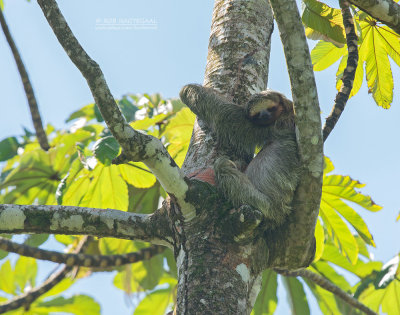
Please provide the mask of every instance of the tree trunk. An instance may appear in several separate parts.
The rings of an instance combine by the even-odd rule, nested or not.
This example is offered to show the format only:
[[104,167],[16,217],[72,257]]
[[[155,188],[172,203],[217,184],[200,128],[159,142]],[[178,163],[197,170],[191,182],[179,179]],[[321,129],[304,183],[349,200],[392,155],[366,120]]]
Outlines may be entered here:
[[[245,243],[237,241],[241,229],[257,220],[257,218],[242,218],[236,211],[237,217],[218,197],[215,190],[207,184],[195,181],[191,188],[198,193],[191,196],[198,205],[195,219],[187,223],[181,222],[176,231],[179,241],[175,249],[179,275],[177,306],[177,314],[250,314],[261,286],[261,273],[267,267],[268,253],[265,241],[259,232],[245,238]],[[267,83],[271,33],[273,29],[273,18],[269,3],[264,0],[215,0],[204,85],[213,87],[231,100],[241,104],[253,93],[266,89]],[[185,174],[189,175],[211,167],[216,157],[222,154],[203,122],[198,120],[195,124],[191,144],[183,168]],[[228,213],[232,214],[226,219]]]

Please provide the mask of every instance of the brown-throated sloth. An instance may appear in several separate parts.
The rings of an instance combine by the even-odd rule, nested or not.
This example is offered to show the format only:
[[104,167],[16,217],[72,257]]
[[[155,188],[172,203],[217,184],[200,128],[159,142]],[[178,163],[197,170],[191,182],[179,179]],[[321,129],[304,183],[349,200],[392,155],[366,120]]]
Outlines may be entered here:
[[225,196],[236,207],[247,204],[262,211],[270,226],[280,225],[291,210],[291,204],[298,181],[300,168],[295,133],[293,103],[282,94],[278,92],[270,90],[263,91],[252,96],[244,106],[230,102],[217,94],[213,89],[204,87],[200,85],[191,84],[183,87],[180,93],[181,100],[197,115],[201,118],[214,133],[217,139],[218,146],[236,151],[236,155],[244,158],[254,155],[255,146],[263,146],[262,149],[250,163],[244,173],[239,170],[234,162],[223,156],[218,158],[214,164],[214,168],[217,186]]

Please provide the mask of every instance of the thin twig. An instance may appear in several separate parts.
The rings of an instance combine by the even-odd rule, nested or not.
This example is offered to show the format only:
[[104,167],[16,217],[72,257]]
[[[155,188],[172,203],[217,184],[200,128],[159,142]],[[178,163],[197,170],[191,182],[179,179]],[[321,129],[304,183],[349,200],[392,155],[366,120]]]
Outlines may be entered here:
[[162,253],[165,249],[165,247],[155,245],[130,253],[118,255],[92,255],[82,254],[62,253],[55,251],[51,251],[16,243],[4,238],[0,237],[0,249],[10,252],[16,253],[23,256],[65,264],[69,266],[99,267],[103,268],[108,267],[120,266],[126,264],[134,263],[140,261],[147,260],[158,254]]
[[7,41],[12,52],[15,61],[23,84],[29,107],[33,124],[39,144],[42,149],[46,151],[50,148],[46,134],[43,128],[42,120],[39,111],[37,102],[30,80],[27,72],[21,57],[14,41],[7,25],[5,18],[1,9],[0,10],[0,23]]
[[322,288],[332,293],[336,296],[340,298],[345,302],[355,308],[363,312],[368,315],[376,315],[378,314],[365,305],[360,302],[352,296],[338,287],[327,279],[315,273],[305,269],[301,269],[297,271],[276,271],[282,275],[292,277],[296,277],[300,276],[307,279],[312,281],[318,285]]
[[347,64],[342,76],[342,86],[339,92],[337,93],[332,111],[326,120],[325,126],[323,128],[323,141],[325,141],[335,126],[345,107],[352,89],[358,62],[358,53],[357,36],[355,32],[354,22],[349,7],[349,3],[345,0],[338,0],[342,11],[343,22],[345,30],[348,52]]
[[[0,304],[0,314],[19,308],[23,306],[25,310],[29,310],[30,305],[37,299],[55,286],[65,278],[66,276],[74,267],[65,265],[59,271],[55,272],[48,277],[42,284],[35,288],[25,293],[15,297],[5,303]],[[84,237],[76,248],[75,252],[78,253],[84,250],[88,244],[89,240],[89,237]]]

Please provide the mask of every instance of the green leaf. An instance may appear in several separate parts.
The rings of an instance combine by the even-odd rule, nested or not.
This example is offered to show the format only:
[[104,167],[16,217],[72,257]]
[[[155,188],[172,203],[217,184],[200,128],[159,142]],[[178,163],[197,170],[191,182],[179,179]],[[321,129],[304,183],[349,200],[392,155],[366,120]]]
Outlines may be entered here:
[[146,118],[139,120],[129,124],[135,129],[138,130],[146,130],[151,127],[154,127],[156,123],[163,121],[167,116],[166,114],[160,114],[150,118]]
[[399,67],[400,65],[400,36],[387,26],[379,26],[378,24],[377,31],[379,34],[384,40],[384,48],[388,54]]
[[143,261],[138,262],[131,265],[126,266],[124,271],[118,273],[115,277],[113,282],[115,286],[119,289],[123,290],[128,293],[140,291],[140,289],[151,290],[158,284],[164,272],[163,267],[163,255],[156,255],[149,260]]
[[327,195],[333,196],[353,202],[357,204],[367,210],[374,212],[378,211],[382,209],[382,207],[374,203],[370,197],[357,192],[354,188],[361,188],[365,186],[365,184],[362,184],[358,181],[352,179],[348,176],[334,175],[324,176],[323,183],[323,199]]
[[175,99],[171,99],[169,100],[171,103],[173,110],[173,112],[178,112],[183,108],[187,106],[178,98]]
[[395,279],[397,275],[400,275],[400,255],[397,255],[393,258],[383,266],[382,271],[378,273],[378,274],[375,281],[375,286],[380,289],[385,288]]
[[39,149],[25,153],[21,158],[18,166],[10,172],[6,178],[0,186],[0,189],[15,185],[15,188],[5,193],[3,197],[5,203],[30,204],[55,204],[55,193],[60,177],[59,172],[54,168],[53,161],[54,155],[52,155],[50,151],[46,152],[40,149]]
[[326,41],[330,41],[338,46],[346,43],[345,35],[341,12],[339,9],[334,9],[323,3],[315,0],[304,0],[303,3],[302,21],[306,27],[306,36],[311,39],[323,39]]
[[[400,314],[400,282],[398,278],[392,281],[385,287],[381,289],[376,289],[376,287],[372,284],[365,290],[361,293],[359,299],[360,301],[378,313],[380,308],[383,310],[381,311],[390,315],[396,315]],[[397,270],[397,277],[399,276],[399,270]],[[398,264],[398,258],[397,261]]]
[[96,134],[90,131],[86,131],[82,129],[77,130],[73,133],[61,134],[54,138],[52,142],[58,145],[50,149],[49,153],[52,158],[53,167],[57,170],[63,175],[68,171],[71,165],[70,163],[77,157],[77,152],[79,147],[83,147],[93,141]]
[[196,116],[187,108],[183,108],[170,120],[163,134],[166,138],[166,140],[169,144],[168,147],[168,151],[174,159],[178,166],[182,166],[190,141],[194,122]]
[[84,295],[77,295],[67,299],[63,297],[58,297],[51,300],[50,301],[35,303],[32,309],[33,312],[48,312],[46,313],[55,312],[59,312],[72,314],[79,315],[96,315],[100,314],[100,305],[91,297]]
[[291,314],[296,315],[303,315],[310,314],[310,311],[307,299],[304,290],[302,283],[294,277],[283,277],[283,282],[285,286],[287,292],[287,296],[291,307]]
[[118,101],[118,104],[120,108],[122,113],[127,121],[128,122],[135,120],[135,114],[138,109],[131,101],[129,101],[127,97],[123,97],[122,99]]
[[341,314],[341,313],[336,302],[336,300],[333,294],[323,289],[317,285],[313,282],[306,279],[304,279],[304,280],[311,290],[311,291],[315,297],[321,310],[323,314]]
[[67,290],[70,287],[74,284],[74,279],[68,278],[64,278],[64,279],[51,289],[41,296],[41,300],[45,300],[46,298],[60,294]]
[[[350,93],[349,97],[351,97],[357,94],[360,89],[362,85],[364,72],[363,63],[360,59],[359,61],[356,70],[355,76],[351,93]],[[348,57],[347,51],[346,52],[340,62],[336,75],[336,88],[339,92],[341,89],[343,84],[342,79],[344,71],[347,65],[347,61]],[[347,46],[346,45],[346,50],[347,50]]]
[[94,156],[103,164],[106,165],[111,165],[112,160],[117,156],[120,148],[119,144],[113,136],[109,136],[100,139],[96,141],[93,147]]
[[[0,260],[6,257],[9,253],[9,252],[2,250],[0,250]],[[7,239],[11,239],[12,237],[11,235],[7,234],[0,234],[0,236]]]
[[358,233],[363,240],[369,245],[375,246],[372,236],[365,222],[357,212],[341,200],[337,198],[326,195],[324,201],[328,204],[345,218],[354,228]]
[[377,28],[366,22],[359,22],[363,28],[364,39],[359,53],[366,62],[366,74],[368,87],[376,103],[384,108],[389,108],[393,98],[393,81],[391,69],[387,53],[385,47],[386,39],[382,37]]
[[320,215],[331,233],[331,237],[337,240],[339,246],[345,256],[353,263],[357,262],[358,256],[358,246],[356,240],[347,226],[344,222],[331,206],[322,200],[321,199],[320,211]]
[[119,170],[121,174],[125,181],[134,186],[138,188],[150,188],[155,184],[156,180],[155,176],[151,173],[145,164],[140,162],[129,162],[129,164],[123,164],[119,165]]
[[274,314],[275,310],[277,306],[277,275],[273,270],[268,269],[263,272],[262,279],[262,288],[258,295],[257,299],[252,312],[251,315],[265,315]]
[[89,121],[96,118],[95,109],[95,104],[93,103],[91,104],[89,104],[83,107],[77,111],[73,112],[66,120],[66,122],[69,122],[75,119],[80,118],[84,118],[88,121]]
[[325,261],[319,261],[317,262],[312,264],[312,267],[310,267],[310,271],[311,270],[322,276],[327,279],[331,282],[339,287],[343,290],[347,292],[351,292],[351,287],[350,285],[345,278],[341,275]]
[[17,151],[19,147],[19,144],[16,138],[17,137],[10,137],[3,139],[0,143],[0,161],[5,161],[11,158],[17,154]]
[[82,167],[81,163],[76,159],[76,165],[74,161],[75,166],[82,169],[77,173],[72,175],[71,173],[67,180],[66,187],[61,191],[62,195],[62,205],[80,205],[81,201],[86,194],[88,190],[91,183],[90,176],[91,172],[89,170],[81,168]]
[[[159,282],[161,277],[164,272],[163,267],[163,255],[156,255],[149,260],[145,260],[141,262],[146,270],[146,276],[140,279],[135,279],[139,282],[140,286],[147,290],[152,290]],[[132,273],[135,274],[135,268],[143,268],[137,264],[132,266]]]
[[[128,207],[128,192],[127,185],[120,175],[118,166],[114,165],[106,166],[99,164],[93,171],[89,172],[89,182],[87,188],[87,190],[79,204],[79,206],[88,207],[101,208],[105,209],[108,208],[126,211]],[[78,189],[80,188],[71,186],[71,188]],[[81,191],[84,187],[80,187]]]
[[173,253],[172,250],[168,249],[164,251],[164,255],[167,261],[168,266],[170,270],[169,269],[169,274],[170,274],[175,278],[179,277],[178,276],[177,266],[175,258]]
[[323,171],[325,176],[328,173],[332,172],[334,170],[334,166],[331,160],[331,159],[326,156],[324,156],[324,169]]
[[347,46],[340,48],[336,47],[336,46],[329,42],[324,41],[320,40],[311,52],[311,58],[313,66],[313,71],[320,71],[324,70],[333,64],[337,61],[345,54],[347,54]]
[[12,269],[11,264],[9,260],[7,260],[0,268],[0,280],[1,278],[0,285],[0,290],[6,292],[4,293],[12,294],[16,294],[15,289],[16,291],[14,280],[14,273]]
[[30,234],[24,242],[24,244],[29,246],[36,247],[40,246],[41,245],[45,242],[46,242],[49,237],[49,234]]
[[379,211],[382,207],[375,204],[370,197],[357,192],[355,189],[364,187],[365,185],[352,179],[348,176],[332,175],[327,175],[327,170],[332,172],[333,166],[329,159],[326,163],[327,167],[325,168],[322,191],[322,196],[320,210],[320,214],[332,238],[335,238],[344,254],[348,257],[353,264],[356,262],[358,255],[358,243],[338,213],[348,221],[357,232],[366,244],[375,245],[373,238],[365,222],[358,213],[344,202],[343,200],[351,201],[370,211]]
[[32,287],[36,286],[35,285],[35,281],[38,267],[37,266],[36,260],[33,258],[28,257],[20,256],[16,263],[14,270],[15,280],[15,281],[18,285],[20,289],[20,292],[24,292],[23,291],[27,284],[28,284]]
[[159,208],[158,207],[162,189],[158,183],[150,188],[146,189],[139,189],[134,187],[130,185],[128,186],[129,196],[129,207],[128,211],[137,213],[148,214],[152,213]]
[[144,298],[139,304],[135,310],[134,315],[146,315],[150,314],[155,315],[164,315],[167,308],[169,306],[172,304],[172,299],[173,295],[172,290],[169,288],[165,289],[157,290],[151,293]]
[[325,235],[324,230],[321,224],[320,220],[317,220],[315,232],[316,247],[316,251],[315,254],[314,261],[318,261],[321,257],[323,252],[324,252],[325,242]]
[[109,255],[122,254],[139,250],[141,248],[145,247],[143,243],[141,247],[134,244],[140,244],[129,240],[122,240],[111,238],[101,238],[99,241],[99,248],[101,252],[102,255]]
[[373,261],[371,262],[364,262],[361,260],[359,258],[355,264],[351,264],[345,257],[341,255],[337,247],[330,244],[325,244],[325,248],[321,259],[332,263],[352,273],[361,278],[365,278],[366,277],[375,271],[379,271],[382,267],[382,263]]

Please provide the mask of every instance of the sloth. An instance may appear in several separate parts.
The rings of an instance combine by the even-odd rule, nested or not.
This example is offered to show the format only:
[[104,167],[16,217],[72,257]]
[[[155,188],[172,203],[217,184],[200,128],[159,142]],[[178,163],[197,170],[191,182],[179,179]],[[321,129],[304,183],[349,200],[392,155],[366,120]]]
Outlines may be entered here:
[[292,199],[299,180],[300,168],[295,131],[293,103],[282,94],[271,90],[266,90],[251,96],[246,105],[242,106],[229,101],[217,94],[213,89],[194,84],[190,84],[183,87],[180,93],[180,98],[199,118],[203,120],[216,137],[217,144],[225,152],[233,151],[237,157],[247,158],[254,155],[255,147],[262,147],[261,151],[253,158],[243,173],[239,165],[225,156],[218,157],[213,164],[217,189],[236,207],[244,205],[249,205],[261,211],[270,228],[281,225],[291,210]]

